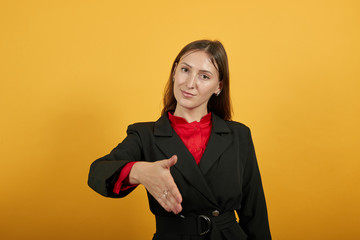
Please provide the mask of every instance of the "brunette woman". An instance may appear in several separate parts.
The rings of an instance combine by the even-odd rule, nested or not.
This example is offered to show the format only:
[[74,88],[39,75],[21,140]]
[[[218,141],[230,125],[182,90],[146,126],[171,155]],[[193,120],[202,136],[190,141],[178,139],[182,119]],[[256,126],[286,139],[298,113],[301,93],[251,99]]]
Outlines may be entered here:
[[[229,89],[229,77],[228,60],[224,47],[219,41],[199,40],[186,45],[180,52],[173,63],[164,96],[164,106],[161,117],[155,122],[135,123],[128,127],[127,136],[111,153],[93,162],[90,169],[88,184],[92,189],[106,197],[120,198],[126,196],[139,184],[144,184],[148,194],[150,209],[156,218],[156,232],[153,239],[158,240],[202,239],[215,240],[271,239],[268,221],[266,205],[260,175],[249,128],[242,124],[231,120],[231,109]],[[237,213],[240,220],[236,221],[235,212]]]

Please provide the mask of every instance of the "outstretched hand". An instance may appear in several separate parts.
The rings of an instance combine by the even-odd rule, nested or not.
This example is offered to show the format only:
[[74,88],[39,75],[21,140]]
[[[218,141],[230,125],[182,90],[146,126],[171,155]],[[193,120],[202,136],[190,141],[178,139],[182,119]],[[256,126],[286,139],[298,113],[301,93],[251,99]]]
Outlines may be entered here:
[[170,167],[176,164],[177,160],[177,156],[173,155],[171,158],[159,161],[153,162],[138,162],[134,164],[131,171],[129,175],[129,184],[143,184],[147,190],[159,203],[166,211],[171,212],[177,214],[182,211],[181,201],[182,203],[182,197],[178,189],[170,172]]

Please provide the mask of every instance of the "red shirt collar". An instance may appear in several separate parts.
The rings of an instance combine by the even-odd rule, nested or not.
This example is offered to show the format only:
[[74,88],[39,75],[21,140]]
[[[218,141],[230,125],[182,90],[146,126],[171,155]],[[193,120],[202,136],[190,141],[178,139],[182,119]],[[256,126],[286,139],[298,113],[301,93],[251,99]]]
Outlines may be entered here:
[[201,122],[194,121],[190,123],[188,123],[186,119],[183,118],[178,116],[174,116],[171,112],[168,112],[168,116],[171,123],[172,124],[177,125],[188,124],[192,125],[193,124],[200,123],[202,125],[207,125],[211,124],[211,116],[212,118],[211,112],[210,112],[202,117],[200,121]]

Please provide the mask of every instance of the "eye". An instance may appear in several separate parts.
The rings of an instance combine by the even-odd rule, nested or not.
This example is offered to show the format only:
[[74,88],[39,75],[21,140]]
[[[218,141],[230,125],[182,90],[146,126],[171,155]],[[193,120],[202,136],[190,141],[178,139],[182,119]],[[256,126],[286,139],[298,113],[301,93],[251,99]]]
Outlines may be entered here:
[[183,72],[188,72],[189,71],[188,68],[182,67],[181,70]]
[[210,79],[210,77],[204,74],[202,74],[199,76],[203,79]]

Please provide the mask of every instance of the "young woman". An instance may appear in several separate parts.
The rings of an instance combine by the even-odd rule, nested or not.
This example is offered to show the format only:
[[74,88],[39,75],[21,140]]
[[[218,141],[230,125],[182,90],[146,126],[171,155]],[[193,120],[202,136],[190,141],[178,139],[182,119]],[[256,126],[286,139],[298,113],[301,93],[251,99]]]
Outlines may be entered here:
[[[229,75],[227,55],[223,46],[219,41],[199,40],[189,44],[182,49],[174,61],[165,91],[162,115],[156,122],[136,123],[128,127],[127,136],[111,153],[93,162],[90,168],[88,183],[92,189],[104,196],[118,198],[126,196],[139,184],[143,184],[147,190],[149,199],[150,209],[156,218],[156,231],[153,240],[204,239],[213,240],[256,239],[267,240],[271,238],[264,195],[259,171],[249,128],[242,124],[231,120],[231,108],[229,90]],[[235,210],[239,217],[239,222],[236,221]]]

